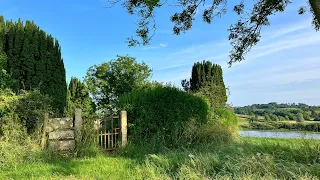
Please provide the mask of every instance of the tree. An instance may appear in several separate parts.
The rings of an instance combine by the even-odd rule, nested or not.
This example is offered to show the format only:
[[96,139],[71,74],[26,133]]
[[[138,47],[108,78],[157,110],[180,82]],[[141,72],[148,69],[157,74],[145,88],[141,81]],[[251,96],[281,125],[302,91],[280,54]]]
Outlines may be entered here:
[[312,110],[311,112],[311,116],[312,118],[316,118],[317,116],[317,114],[315,110]]
[[62,114],[65,108],[66,104],[67,88],[66,83],[65,70],[62,58],[61,57],[61,48],[57,40],[50,35],[48,35],[32,22],[27,20],[25,24],[19,19],[18,22],[7,21],[5,23],[3,16],[0,16],[0,44],[1,68],[1,77],[11,77],[10,82],[6,86],[11,88],[14,92],[19,93],[21,89],[26,90],[40,89],[41,93],[49,95],[53,99],[52,104],[53,108],[58,111],[58,114]]
[[310,118],[311,118],[309,113],[305,111],[303,111],[303,116],[305,120],[310,120]]
[[270,121],[271,119],[269,114],[266,114],[264,117],[265,121]]
[[209,100],[212,107],[224,107],[226,103],[227,99],[226,90],[225,85],[223,79],[223,75],[221,66],[214,64],[209,61],[205,61],[201,62],[198,62],[194,64],[192,68],[191,77],[189,81],[185,80],[182,80],[181,84],[182,84],[184,90],[188,92],[198,93],[204,96]]
[[299,122],[303,122],[304,121],[303,114],[302,113],[298,113],[297,116],[297,117],[296,121]]
[[72,77],[68,87],[68,93],[67,100],[68,98],[67,105],[67,110],[66,114],[70,116],[71,115],[72,115],[76,107],[82,109],[83,115],[89,115],[93,113],[95,109],[93,102],[89,95],[89,91],[88,89],[83,82],[81,82],[78,78]]
[[109,62],[105,62],[99,65],[95,65],[87,70],[87,74],[85,78],[85,82],[88,87],[90,94],[92,94],[94,102],[97,104],[99,110],[101,110],[105,113],[109,114],[115,112],[117,107],[117,102],[119,95],[126,94],[138,89],[144,87],[147,83],[152,71],[144,62],[138,63],[135,58],[127,56],[117,56],[117,59],[112,60]]
[[[191,29],[194,20],[199,8],[203,8],[202,18],[204,22],[210,24],[214,17],[220,17],[227,13],[227,2],[231,2],[226,0],[211,0],[209,6],[207,1],[201,0],[188,0],[174,1],[171,5],[170,1],[150,0],[123,0],[122,6],[127,9],[127,10],[130,15],[136,14],[140,19],[135,32],[135,37],[131,37],[127,39],[128,46],[143,45],[148,45],[156,30],[155,14],[156,8],[160,8],[166,5],[170,5],[180,7],[183,11],[174,13],[169,19],[174,23],[173,32],[175,35],[179,35]],[[233,11],[239,15],[239,20],[228,29],[230,33],[229,38],[232,48],[229,54],[230,59],[229,62],[230,66],[235,62],[242,61],[251,48],[259,42],[261,37],[260,32],[263,27],[269,25],[269,16],[273,15],[279,12],[283,12],[291,0],[258,0],[254,1],[253,6],[245,5],[243,0],[238,0],[239,3],[233,7]],[[313,16],[313,20],[312,23],[317,31],[320,29],[320,0],[305,0],[310,2],[310,12]],[[307,11],[305,7],[301,7],[298,11],[299,14],[303,14]],[[122,0],[107,0],[112,6]],[[136,37],[141,38],[138,41]]]

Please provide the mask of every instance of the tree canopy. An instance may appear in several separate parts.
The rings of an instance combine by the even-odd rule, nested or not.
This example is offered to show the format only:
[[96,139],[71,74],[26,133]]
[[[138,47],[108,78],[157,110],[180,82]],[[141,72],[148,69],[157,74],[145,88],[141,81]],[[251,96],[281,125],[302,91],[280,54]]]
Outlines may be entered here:
[[100,110],[104,109],[109,111],[105,113],[111,113],[116,110],[116,106],[118,97],[123,94],[129,93],[146,85],[150,85],[147,80],[151,75],[152,70],[144,62],[138,63],[135,58],[127,56],[118,56],[117,59],[112,60],[109,62],[105,62],[99,65],[95,65],[89,68],[86,75],[85,80],[89,90],[93,97],[94,102],[95,102]]
[[[170,19],[174,24],[172,31],[175,35],[179,35],[191,29],[197,11],[200,7],[204,8],[202,15],[202,20],[206,23],[210,24],[215,17],[220,17],[227,13],[227,4],[228,0],[213,0],[209,1],[201,0],[181,0],[172,2],[165,0],[162,1],[158,0],[108,0],[109,4],[113,5],[117,3],[122,2],[123,7],[126,8],[129,14],[138,16],[140,18],[136,30],[135,35],[127,39],[128,46],[143,45],[148,45],[156,31],[156,22],[155,20],[156,8],[160,8],[169,5],[182,8],[181,12],[174,12]],[[279,12],[283,12],[288,4],[291,3],[291,0],[253,0],[253,7],[244,3],[244,0],[237,0],[237,5],[233,6],[233,11],[239,15],[239,20],[230,26],[228,30],[230,33],[229,38],[232,48],[229,53],[229,63],[230,67],[234,62],[239,62],[244,60],[245,56],[250,50],[254,46],[259,42],[261,37],[260,32],[263,26],[270,25],[269,16],[273,15]],[[320,1],[316,0],[306,0],[309,4],[309,11],[313,16],[312,23],[317,31],[320,29]],[[307,7],[301,7],[296,13],[303,14],[307,11]]]

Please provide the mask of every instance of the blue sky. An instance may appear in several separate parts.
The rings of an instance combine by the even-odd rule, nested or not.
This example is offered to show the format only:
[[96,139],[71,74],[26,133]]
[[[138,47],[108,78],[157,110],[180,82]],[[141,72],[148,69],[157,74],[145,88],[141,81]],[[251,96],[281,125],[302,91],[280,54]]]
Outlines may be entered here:
[[[224,17],[216,19],[210,25],[202,23],[200,15],[196,16],[196,20],[191,30],[179,36],[172,35],[171,29],[173,25],[169,20],[170,15],[179,9],[175,7],[167,7],[157,10],[156,18],[157,24],[157,32],[149,47],[142,47],[128,48],[125,39],[133,34],[137,20],[135,16],[129,16],[120,4],[110,8],[105,8],[109,4],[104,0],[9,0],[0,0],[0,13],[7,19],[17,20],[20,16],[21,20],[34,20],[36,24],[59,40],[67,73],[67,81],[72,76],[82,79],[90,66],[113,59],[118,55],[129,55],[147,63],[154,70],[152,79],[163,82],[171,82],[179,86],[181,80],[190,77],[192,66],[194,62],[206,60],[219,64],[223,67],[225,84],[230,88],[230,96],[228,102],[238,106],[256,103],[281,102],[301,102],[313,105],[320,105],[320,57],[319,53],[320,37],[320,32],[315,32],[311,25],[311,15],[297,15],[298,6],[304,5],[305,1],[296,1],[288,6],[285,12],[274,16],[270,18],[271,25],[263,29],[261,41],[247,56],[245,61],[235,64],[229,69],[227,64],[229,47],[227,28],[238,19],[231,10]],[[227,6],[232,7],[232,3]]]

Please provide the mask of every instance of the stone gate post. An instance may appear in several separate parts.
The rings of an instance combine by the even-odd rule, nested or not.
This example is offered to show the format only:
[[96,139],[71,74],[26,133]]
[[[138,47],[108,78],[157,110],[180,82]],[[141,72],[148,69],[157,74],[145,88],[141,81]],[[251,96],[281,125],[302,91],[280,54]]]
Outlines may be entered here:
[[82,130],[83,126],[82,115],[81,116],[82,110],[78,108],[76,109],[75,110],[75,116],[74,123],[75,137],[76,143],[80,142],[82,137]]
[[125,147],[126,146],[128,142],[127,141],[127,112],[125,111],[121,111],[120,114],[120,119],[121,129],[121,133],[122,147]]

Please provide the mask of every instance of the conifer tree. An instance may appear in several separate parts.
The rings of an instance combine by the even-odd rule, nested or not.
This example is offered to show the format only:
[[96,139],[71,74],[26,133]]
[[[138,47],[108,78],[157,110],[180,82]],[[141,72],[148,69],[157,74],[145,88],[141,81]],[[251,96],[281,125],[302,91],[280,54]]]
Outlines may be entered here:
[[68,113],[66,114],[72,114],[75,108],[81,108],[84,115],[88,115],[94,112],[94,105],[89,95],[89,91],[85,84],[78,79],[74,77],[72,77],[68,87],[68,103],[67,108],[68,106]]
[[221,66],[214,64],[209,61],[204,61],[202,62],[198,62],[193,65],[191,75],[190,81],[184,80],[182,81],[182,85],[185,90],[195,93],[199,93],[203,95],[208,98],[210,102],[213,107],[224,107],[226,103],[227,99],[226,90],[225,85],[223,79],[223,74]]
[[4,22],[4,17],[0,16],[0,53],[1,59],[5,59],[7,61],[2,61],[2,66],[11,77],[14,83],[10,83],[10,88],[19,94],[19,89],[32,90],[30,89],[40,88],[41,93],[50,95],[53,100],[53,109],[58,110],[58,114],[62,114],[65,108],[67,95],[66,75],[64,65],[61,56],[61,48],[57,40],[56,40],[50,35],[48,35],[31,21],[26,21],[25,26],[21,19],[16,22],[8,21]]
[[22,65],[20,57],[21,51],[23,46],[24,36],[24,27],[23,22],[19,19],[16,25],[16,29],[14,37],[14,41],[13,54],[11,61],[12,61],[13,68],[11,73],[12,73],[13,78],[17,80],[18,82],[18,89],[25,89],[24,83],[22,80],[23,73],[22,70]]

